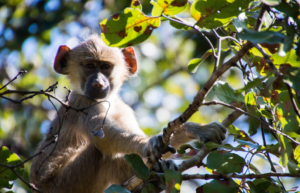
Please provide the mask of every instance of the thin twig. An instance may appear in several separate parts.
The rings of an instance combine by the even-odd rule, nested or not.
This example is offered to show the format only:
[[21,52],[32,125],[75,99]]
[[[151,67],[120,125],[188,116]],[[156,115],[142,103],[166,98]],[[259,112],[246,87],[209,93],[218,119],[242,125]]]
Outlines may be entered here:
[[217,30],[212,29],[214,30],[212,30],[216,37],[217,37],[218,41],[217,57],[215,61],[214,69],[213,72],[214,72],[216,71],[218,66],[219,66],[221,55],[221,48],[222,40],[221,38],[216,31]]
[[231,174],[203,174],[205,175],[199,174],[192,174],[194,175],[186,174],[182,175],[183,180],[200,179],[208,180],[211,179],[219,179],[217,180],[224,179],[238,178],[243,179],[251,179],[255,178],[256,179],[270,177],[275,177],[279,176],[284,177],[300,177],[300,174],[282,173],[273,173],[255,174],[238,174],[235,173]]
[[[271,167],[271,171],[276,173],[277,172],[272,161],[270,157],[269,152],[268,153],[266,150],[265,155],[267,158],[269,162]],[[265,138],[264,129],[265,128],[261,127],[261,132],[264,146],[267,147],[266,141]],[[281,185],[284,190],[285,190],[285,188],[279,176],[277,176],[277,178]]]
[[200,33],[201,36],[205,38],[208,43],[209,43],[213,53],[213,55],[216,61],[217,59],[217,58],[214,47],[210,40],[207,37],[200,29],[198,26],[194,25],[192,25],[185,23],[178,19],[174,19],[163,14],[162,13],[162,17],[165,17],[167,19],[180,24],[187,26],[195,30]]
[[1,91],[3,89],[12,82],[17,79],[18,76],[24,74],[28,72],[25,70],[24,71],[20,71],[15,77],[2,87],[0,89]]
[[19,173],[15,171],[16,166],[14,165],[9,165],[1,163],[0,162],[0,166],[4,167],[11,170],[17,177],[31,189],[38,192],[42,192],[30,183],[28,182],[21,176],[20,175]]
[[250,114],[245,111],[244,111],[241,109],[230,105],[222,102],[216,101],[210,101],[202,103],[202,105],[207,105],[205,106],[212,105],[222,105],[224,106],[238,111],[255,119],[260,121],[260,122],[266,126],[267,126],[266,128],[277,133],[278,134],[280,134],[285,137],[289,139],[293,142],[298,145],[300,145],[300,142],[298,142],[286,134],[272,128],[268,123],[263,120],[261,120],[261,119]]
[[300,119],[300,112],[297,106],[292,93],[292,90],[289,84],[287,83],[284,84],[287,86],[288,91],[291,101],[293,107],[295,112]]

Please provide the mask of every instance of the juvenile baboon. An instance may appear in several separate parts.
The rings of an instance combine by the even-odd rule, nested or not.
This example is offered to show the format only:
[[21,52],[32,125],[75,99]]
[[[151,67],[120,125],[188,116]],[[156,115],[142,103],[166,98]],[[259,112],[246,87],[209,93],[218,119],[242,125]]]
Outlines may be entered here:
[[[100,132],[103,125],[103,120],[108,107],[108,103],[101,103],[80,112],[70,109],[66,114],[66,108],[60,107],[59,114],[53,121],[45,138],[38,147],[37,152],[41,151],[55,136],[58,141],[45,148],[44,152],[34,158],[31,168],[31,183],[44,192],[67,193],[102,193],[110,184],[121,184],[133,176],[133,172],[124,159],[125,154],[135,153],[145,158],[150,157],[153,161],[161,158],[162,154],[168,152],[171,148],[163,149],[162,136],[158,135],[148,138],[139,127],[133,110],[120,99],[118,92],[123,82],[137,72],[137,64],[133,48],[119,49],[106,46],[97,35],[92,35],[89,40],[82,43],[72,50],[65,46],[60,46],[54,62],[54,70],[58,73],[67,75],[73,87],[69,101],[70,107],[79,108],[90,106],[100,101],[106,100],[110,102],[110,106],[103,129],[104,135],[103,139],[94,133]],[[176,148],[192,139],[198,139],[204,141],[213,141],[220,144],[225,137],[226,129],[219,124],[213,123],[206,125],[201,125],[194,123],[187,123],[177,129],[170,143]],[[169,163],[162,167],[176,167]]]

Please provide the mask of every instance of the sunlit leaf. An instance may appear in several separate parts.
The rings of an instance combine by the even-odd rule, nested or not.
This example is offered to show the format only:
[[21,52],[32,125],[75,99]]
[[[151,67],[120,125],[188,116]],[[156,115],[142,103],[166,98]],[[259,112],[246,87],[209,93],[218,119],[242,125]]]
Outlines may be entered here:
[[[245,97],[245,102],[247,110],[247,112],[256,117],[260,118],[261,113],[258,110],[256,104],[256,96],[254,92],[249,92]],[[249,128],[248,132],[250,135],[251,136],[255,134],[260,125],[260,121],[256,119],[249,116],[248,115],[249,121]]]
[[[11,189],[13,185],[8,181],[12,181],[17,179],[17,176],[8,168],[6,168],[2,166],[0,166],[0,188],[7,188]],[[0,150],[0,159],[1,163],[8,165],[15,165],[21,163],[21,161],[18,155],[14,153],[10,153],[7,147],[3,146],[2,146]],[[15,171],[21,175],[22,175],[23,171],[23,165],[20,166],[15,168]]]
[[124,11],[113,15],[108,19],[104,19],[100,24],[102,31],[101,36],[104,42],[108,45],[114,47],[126,47],[130,46],[135,45],[144,41],[150,36],[153,30],[160,26],[160,18],[147,16],[142,13],[141,10],[137,9],[126,8]]
[[280,149],[281,153],[280,158],[280,164],[284,167],[288,164],[289,158],[293,152],[293,149],[288,139],[279,134],[278,136],[279,136]]
[[288,53],[287,51],[285,56],[279,56],[279,54],[278,53],[272,54],[270,59],[272,60],[274,65],[276,65],[276,67],[278,67],[282,64],[288,64],[293,67],[300,67],[300,58],[296,55],[296,51],[292,49]]
[[299,129],[300,123],[300,119],[295,112],[291,102],[289,101],[278,104],[277,107],[276,105],[275,112],[276,116],[281,124],[281,128],[286,132],[297,132]]
[[278,4],[282,1],[280,0],[262,0],[263,3],[269,6],[273,6],[280,5]]
[[136,9],[142,10],[142,6],[140,0],[132,0],[130,8],[138,8]]
[[159,5],[159,6],[163,8],[163,14],[170,15],[175,15],[183,11],[185,8],[187,4],[188,0],[157,0],[157,2]]
[[222,26],[225,26],[231,22],[233,18],[236,18],[244,9],[248,8],[248,4],[253,0],[195,0],[191,6],[191,14],[194,19],[198,21],[197,25],[202,28],[206,28],[210,29]]
[[251,139],[248,135],[247,133],[242,130],[238,129],[236,126],[232,125],[230,125],[229,130],[229,135],[233,135],[236,142],[237,138],[238,139],[245,141],[249,141],[254,144],[256,144],[256,142]]
[[191,73],[195,73],[200,65],[208,56],[212,55],[212,49],[208,49],[210,50],[206,51],[204,55],[200,58],[196,58],[189,61],[188,65],[188,69]]

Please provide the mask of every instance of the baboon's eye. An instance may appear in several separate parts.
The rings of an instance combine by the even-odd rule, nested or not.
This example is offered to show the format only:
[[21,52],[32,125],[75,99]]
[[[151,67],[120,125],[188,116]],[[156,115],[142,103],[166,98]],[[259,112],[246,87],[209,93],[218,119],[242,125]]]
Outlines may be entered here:
[[109,65],[111,64],[105,63],[101,65],[101,69],[103,70],[107,70],[110,69],[111,66]]
[[89,63],[85,65],[85,68],[90,69],[94,69],[95,67],[95,65],[90,63]]

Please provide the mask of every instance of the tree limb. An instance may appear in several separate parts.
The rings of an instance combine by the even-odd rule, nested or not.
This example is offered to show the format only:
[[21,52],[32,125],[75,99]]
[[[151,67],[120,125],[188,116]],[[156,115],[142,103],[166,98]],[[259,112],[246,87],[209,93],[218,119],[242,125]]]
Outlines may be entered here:
[[182,175],[183,179],[183,180],[200,179],[206,179],[204,180],[213,179],[226,179],[237,178],[244,179],[248,178],[250,179],[254,178],[259,179],[257,178],[275,177],[280,177],[278,176],[285,177],[300,177],[300,174],[281,173],[273,173],[255,174],[238,174],[234,173],[232,174],[203,174],[205,175],[198,174],[190,175],[186,174]]

